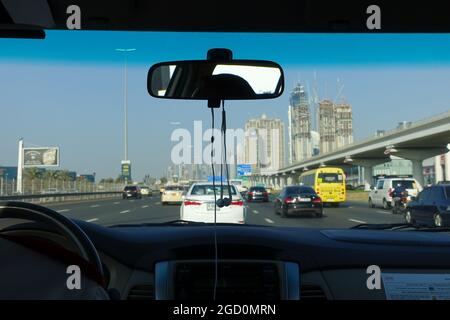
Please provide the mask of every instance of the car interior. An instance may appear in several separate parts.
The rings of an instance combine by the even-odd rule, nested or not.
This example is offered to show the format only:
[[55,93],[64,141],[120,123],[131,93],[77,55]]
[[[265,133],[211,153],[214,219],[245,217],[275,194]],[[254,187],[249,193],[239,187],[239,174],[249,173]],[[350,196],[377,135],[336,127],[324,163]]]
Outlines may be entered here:
[[[312,300],[363,300],[422,299],[406,289],[431,276],[441,298],[450,300],[450,232],[448,227],[429,228],[400,223],[358,223],[349,229],[337,226],[319,227],[296,226],[297,221],[327,221],[327,210],[347,210],[346,206],[325,209],[324,219],[293,218],[282,225],[261,225],[248,223],[244,225],[201,223],[168,219],[162,222],[132,220],[104,225],[66,216],[44,203],[15,200],[11,198],[0,202],[0,299],[39,300],[45,299],[107,300],[247,301]],[[243,43],[255,35],[286,33],[305,33],[313,37],[323,32],[348,34],[378,32],[367,29],[365,21],[369,2],[363,1],[347,6],[338,1],[283,1],[276,5],[265,6],[245,1],[227,1],[220,5],[203,5],[186,2],[136,0],[132,1],[41,0],[32,2],[0,0],[0,38],[13,38],[17,41],[41,41],[45,47],[45,33],[86,32],[192,32],[243,33]],[[243,108],[228,108],[228,100],[275,101],[290,87],[283,64],[276,61],[258,59],[262,55],[243,57],[235,49],[224,46],[187,54],[184,59],[172,53],[167,53],[167,60],[147,65],[147,79],[140,77],[139,89],[154,100],[165,100],[182,104],[185,100],[196,100],[196,110],[202,110],[209,124],[211,112],[223,121],[219,129],[223,130],[227,117],[246,112]],[[384,32],[432,32],[438,30],[450,32],[447,15],[423,5],[421,9],[421,21],[402,13],[402,8],[387,3],[383,13]],[[241,75],[227,72],[214,76],[216,64],[240,65],[280,69],[272,92],[259,95]],[[230,205],[228,182],[215,181],[216,189],[196,188],[194,194],[214,194],[222,202],[216,202],[217,207]],[[81,9],[82,19],[81,30],[67,30],[67,7],[77,4]],[[80,266],[82,289],[67,290],[68,265]],[[382,286],[372,285],[371,265],[381,269]],[[159,110],[153,105],[153,117],[158,118]],[[419,24],[406,30],[407,22]],[[248,214],[261,214],[256,209]],[[332,174],[324,179],[336,179]],[[187,101],[186,110],[192,105]],[[269,207],[273,213],[273,201]],[[172,206],[164,210],[176,210]]]

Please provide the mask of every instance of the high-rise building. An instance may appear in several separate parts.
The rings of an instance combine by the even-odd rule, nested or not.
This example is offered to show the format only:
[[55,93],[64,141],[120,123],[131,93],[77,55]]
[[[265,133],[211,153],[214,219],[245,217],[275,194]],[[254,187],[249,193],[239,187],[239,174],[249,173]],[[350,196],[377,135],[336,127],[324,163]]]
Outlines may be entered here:
[[320,145],[320,154],[327,153],[333,151],[336,147],[336,120],[334,106],[332,101],[328,100],[323,100],[319,102],[318,110],[319,116],[319,123]]
[[245,142],[244,161],[248,164],[252,164],[253,172],[260,172],[276,170],[284,166],[284,123],[278,118],[270,119],[264,114],[259,118],[251,119],[246,122],[245,127]]
[[334,105],[336,121],[335,119],[336,131],[336,147],[339,148],[347,145],[353,143],[353,138],[352,115],[352,109],[350,104],[344,103]]
[[322,100],[319,104],[319,124],[320,146],[320,153],[327,153],[339,148],[353,143],[353,128],[352,109],[351,105],[347,103],[333,104],[333,102],[329,100]]
[[290,103],[288,112],[289,149],[289,162],[294,163],[308,158],[312,156],[311,135],[311,126],[310,107],[307,93],[302,85],[297,85],[292,92],[290,98]]

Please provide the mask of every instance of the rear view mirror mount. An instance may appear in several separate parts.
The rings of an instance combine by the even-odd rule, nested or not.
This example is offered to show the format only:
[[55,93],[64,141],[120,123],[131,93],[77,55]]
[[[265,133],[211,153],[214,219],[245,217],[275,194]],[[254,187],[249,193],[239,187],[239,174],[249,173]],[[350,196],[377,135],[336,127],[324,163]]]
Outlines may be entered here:
[[220,106],[220,102],[224,100],[241,100],[270,99],[278,97],[284,92],[284,75],[281,66],[274,62],[262,60],[233,60],[231,51],[227,49],[210,49],[207,55],[208,60],[196,60],[165,62],[153,65],[148,72],[147,88],[150,95],[157,98],[174,99],[208,100],[208,107],[216,108]]

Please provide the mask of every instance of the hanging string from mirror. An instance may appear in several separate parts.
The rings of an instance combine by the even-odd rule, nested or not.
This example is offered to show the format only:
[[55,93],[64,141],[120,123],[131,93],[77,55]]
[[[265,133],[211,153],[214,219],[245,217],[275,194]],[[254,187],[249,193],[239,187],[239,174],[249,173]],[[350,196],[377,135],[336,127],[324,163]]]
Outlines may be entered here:
[[214,143],[215,139],[214,134],[214,108],[210,108],[211,110],[211,116],[212,122],[211,129],[212,127],[211,140],[211,158],[212,180],[213,184],[214,202],[214,250],[215,254],[214,259],[214,278],[213,297],[213,301],[217,300],[216,299],[217,288],[218,278],[218,254],[217,231],[217,199],[215,183],[215,179],[214,156]]
[[[232,200],[232,195],[230,182],[229,171],[229,167],[227,161],[227,154],[226,133],[227,128],[226,121],[226,117],[225,104],[223,99],[222,102],[222,123],[221,128],[223,140],[223,162],[225,165],[226,177],[228,193],[228,198],[223,199],[223,204],[224,206],[228,206],[231,204]],[[222,188],[223,190],[223,186],[222,184]]]

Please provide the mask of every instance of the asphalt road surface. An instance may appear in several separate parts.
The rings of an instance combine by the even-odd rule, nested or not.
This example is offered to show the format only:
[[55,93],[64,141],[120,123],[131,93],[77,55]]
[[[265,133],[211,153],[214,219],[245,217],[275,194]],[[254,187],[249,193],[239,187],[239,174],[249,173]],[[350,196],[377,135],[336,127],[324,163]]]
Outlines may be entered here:
[[[159,223],[179,219],[180,205],[162,205],[159,196],[147,197],[149,198],[122,200],[122,198],[68,203],[56,203],[46,205],[54,210],[68,217],[104,225],[110,225],[128,223]],[[323,218],[317,218],[310,215],[295,217],[284,218],[274,213],[272,202],[264,203],[248,203],[246,224],[281,226],[329,228],[346,228],[363,223],[404,223],[403,215],[393,215],[391,211],[384,210],[380,208],[369,208],[365,202],[353,202],[349,201],[337,208],[325,206]]]

